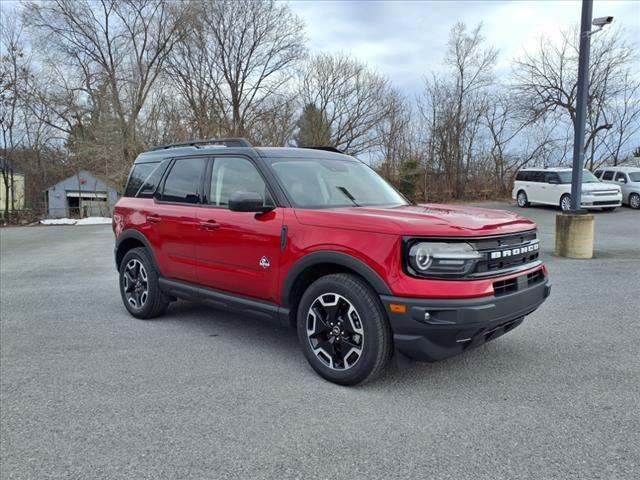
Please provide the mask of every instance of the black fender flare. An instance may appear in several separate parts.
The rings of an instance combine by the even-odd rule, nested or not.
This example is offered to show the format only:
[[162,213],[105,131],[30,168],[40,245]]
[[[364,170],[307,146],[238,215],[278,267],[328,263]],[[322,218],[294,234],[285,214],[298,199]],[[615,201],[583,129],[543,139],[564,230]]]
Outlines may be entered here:
[[117,238],[114,250],[114,259],[116,264],[116,268],[119,269],[118,255],[120,248],[127,240],[134,239],[142,243],[147,250],[151,258],[154,267],[157,272],[160,273],[157,262],[155,258],[154,252],[147,238],[142,233],[137,230],[126,230]]
[[328,251],[317,251],[306,255],[296,262],[287,275],[283,283],[281,291],[282,306],[289,309],[291,301],[290,296],[294,285],[299,276],[308,268],[320,264],[330,264],[339,265],[353,271],[365,279],[378,295],[392,295],[391,291],[386,283],[378,273],[360,259],[345,253],[326,250]]

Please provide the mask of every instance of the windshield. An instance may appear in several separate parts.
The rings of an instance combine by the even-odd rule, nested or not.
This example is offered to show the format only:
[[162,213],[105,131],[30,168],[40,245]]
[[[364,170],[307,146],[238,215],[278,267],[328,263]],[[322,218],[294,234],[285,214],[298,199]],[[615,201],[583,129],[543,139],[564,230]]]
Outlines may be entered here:
[[354,206],[406,205],[407,201],[392,187],[373,170],[361,162],[330,159],[285,159],[274,161],[271,165],[280,182],[290,198],[296,206],[304,208],[324,208]]
[[[591,172],[587,170],[583,170],[583,183],[598,183],[601,181],[597,178]],[[560,178],[560,183],[565,184],[570,184],[572,180],[572,171],[559,171],[558,174]]]
[[640,182],[640,172],[630,172],[632,173],[628,173],[629,178],[631,182]]

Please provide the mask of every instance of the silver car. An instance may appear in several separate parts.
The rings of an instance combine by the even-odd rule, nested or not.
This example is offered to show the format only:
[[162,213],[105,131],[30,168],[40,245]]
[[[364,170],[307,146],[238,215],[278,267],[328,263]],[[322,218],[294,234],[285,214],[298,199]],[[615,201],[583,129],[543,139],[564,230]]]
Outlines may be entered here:
[[623,196],[622,203],[627,205],[634,209],[640,209],[640,168],[634,167],[603,167],[596,170],[594,173],[602,182],[609,183],[613,183],[620,186],[622,191]]

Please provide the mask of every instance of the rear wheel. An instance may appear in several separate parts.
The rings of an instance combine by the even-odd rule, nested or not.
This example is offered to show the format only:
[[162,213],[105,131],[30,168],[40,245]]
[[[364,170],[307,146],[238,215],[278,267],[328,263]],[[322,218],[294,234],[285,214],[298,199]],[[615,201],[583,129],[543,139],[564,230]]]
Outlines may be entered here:
[[520,190],[517,195],[517,204],[520,208],[524,208],[530,206],[526,192],[522,190]]
[[120,289],[123,302],[130,314],[137,318],[144,319],[149,319],[157,317],[165,313],[170,300],[161,292],[158,281],[158,276],[150,256],[145,248],[136,248],[128,251],[125,255],[120,266]]
[[629,206],[634,209],[640,209],[640,195],[636,193],[632,193],[629,197]]
[[571,210],[571,196],[568,194],[566,194],[561,197],[560,202],[560,207],[563,212],[567,212]]
[[347,274],[333,274],[321,278],[308,287],[303,295],[298,308],[297,328],[299,340],[306,358],[314,370],[325,379],[341,385],[353,385],[367,381],[375,377],[389,361],[392,353],[392,333],[386,315],[377,296],[365,282],[355,275]]

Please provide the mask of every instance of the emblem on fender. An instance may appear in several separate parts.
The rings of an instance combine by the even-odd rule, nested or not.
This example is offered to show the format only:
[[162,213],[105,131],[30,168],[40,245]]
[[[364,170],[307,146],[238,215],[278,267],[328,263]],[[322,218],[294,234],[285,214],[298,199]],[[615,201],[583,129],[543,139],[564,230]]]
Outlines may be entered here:
[[260,259],[259,264],[263,269],[267,269],[270,265],[270,263],[267,257],[265,256],[264,256]]

